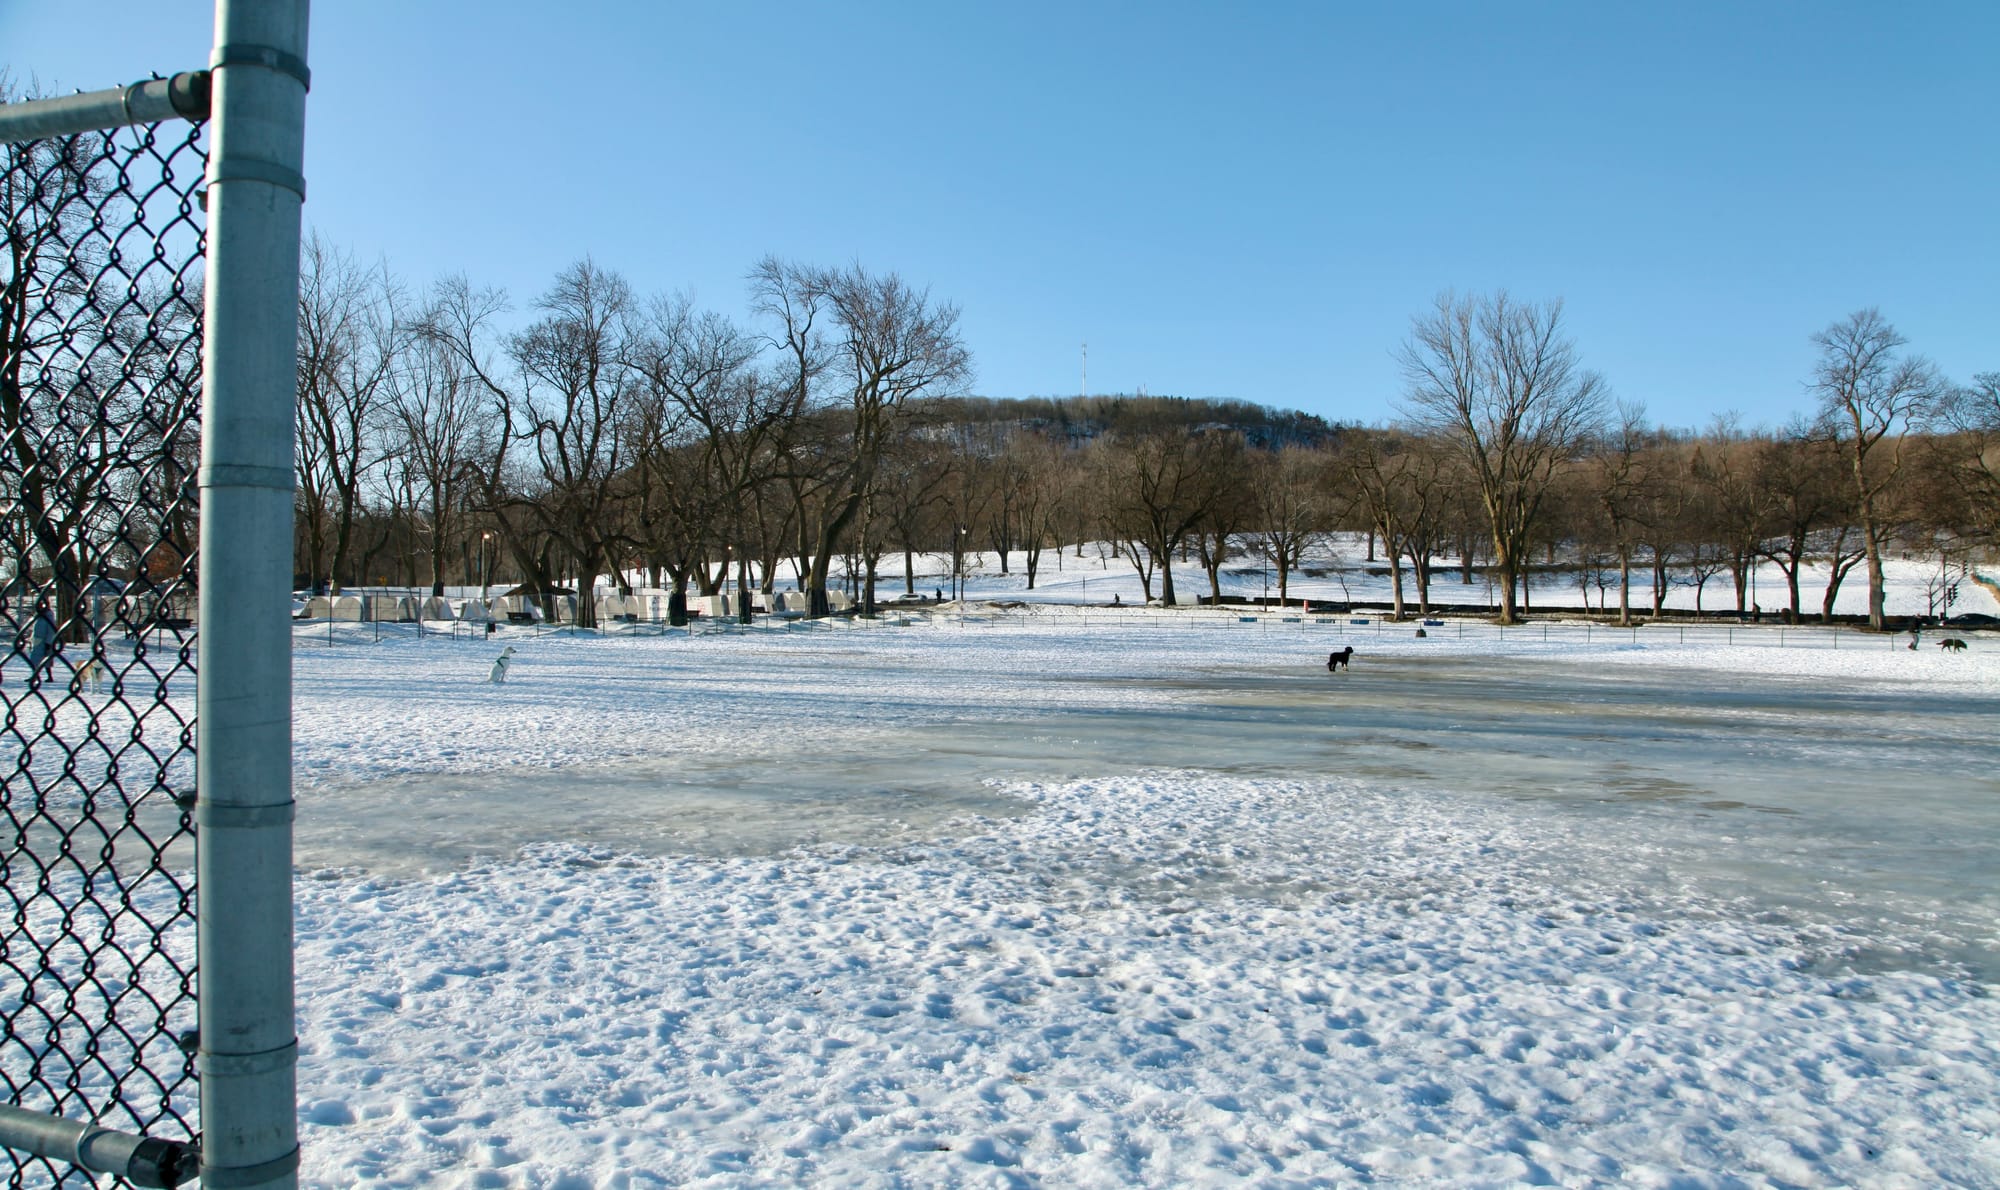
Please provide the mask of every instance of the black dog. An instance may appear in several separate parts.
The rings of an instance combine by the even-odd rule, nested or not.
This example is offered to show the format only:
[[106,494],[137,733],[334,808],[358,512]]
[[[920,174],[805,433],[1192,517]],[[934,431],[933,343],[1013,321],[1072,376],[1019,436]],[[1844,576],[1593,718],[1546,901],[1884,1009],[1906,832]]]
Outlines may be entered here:
[[1345,666],[1348,666],[1355,649],[1350,646],[1341,650],[1330,652],[1327,663],[1328,672],[1334,672]]
[[1941,649],[1957,652],[1966,650],[1968,646],[1964,640],[1957,638],[1945,638],[1938,642]]

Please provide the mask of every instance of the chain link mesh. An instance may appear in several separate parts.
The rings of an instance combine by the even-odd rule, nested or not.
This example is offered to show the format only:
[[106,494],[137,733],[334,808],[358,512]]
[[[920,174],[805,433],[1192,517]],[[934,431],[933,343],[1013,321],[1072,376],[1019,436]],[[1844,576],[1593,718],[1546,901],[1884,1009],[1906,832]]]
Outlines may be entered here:
[[[196,1025],[193,808],[195,672],[194,609],[204,219],[200,192],[207,158],[202,126],[174,122],[7,146],[0,187],[7,250],[0,272],[0,724],[0,872],[7,888],[0,934],[0,1076],[14,1105],[175,1141],[195,1138],[196,1074],[186,1043]],[[123,1184],[67,1165],[3,1151],[11,1186]]]

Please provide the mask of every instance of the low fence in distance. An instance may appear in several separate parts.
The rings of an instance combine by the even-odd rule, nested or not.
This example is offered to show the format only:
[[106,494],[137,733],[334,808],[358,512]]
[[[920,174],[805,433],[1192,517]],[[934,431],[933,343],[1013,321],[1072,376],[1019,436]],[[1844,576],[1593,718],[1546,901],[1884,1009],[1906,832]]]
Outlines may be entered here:
[[1481,617],[1422,617],[1399,620],[1365,613],[1335,614],[1249,607],[1153,608],[1036,604],[1006,601],[986,604],[896,605],[870,617],[852,613],[812,620],[795,613],[758,614],[746,625],[733,616],[693,615],[685,626],[671,626],[663,619],[602,619],[594,628],[546,621],[471,618],[395,620],[302,619],[295,625],[294,640],[299,645],[369,643],[440,636],[473,641],[499,636],[566,634],[635,639],[662,635],[686,638],[745,633],[849,632],[888,629],[1091,632],[1151,630],[1172,634],[1191,631],[1281,633],[1312,637],[1413,642],[1425,639],[1544,643],[1858,649],[1926,647],[1946,639],[1980,639],[1992,633],[1958,629],[1876,632],[1846,626],[1654,621],[1625,627],[1583,619],[1547,619],[1505,626]]

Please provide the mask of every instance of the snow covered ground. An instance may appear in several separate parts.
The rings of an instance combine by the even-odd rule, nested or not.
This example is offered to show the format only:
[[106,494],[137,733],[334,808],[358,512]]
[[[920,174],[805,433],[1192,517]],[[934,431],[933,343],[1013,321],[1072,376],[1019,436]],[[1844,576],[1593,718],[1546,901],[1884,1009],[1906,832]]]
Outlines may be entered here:
[[[968,589],[974,598],[1108,604],[1115,593],[1125,605],[1145,600],[1145,589],[1131,563],[1098,542],[1077,549],[1042,552],[1034,591],[1026,589],[1024,553],[1013,551],[1006,574],[999,573],[999,556],[992,552],[968,555]],[[1369,560],[1360,535],[1343,535],[1309,552],[1303,566],[1288,577],[1286,595],[1315,603],[1387,602],[1392,588],[1386,560]],[[1967,576],[1941,570],[1935,558],[1891,557],[1884,566],[1887,613],[1894,617],[1931,616],[1948,604],[1947,614],[1978,613],[2000,616],[2000,599]],[[1617,608],[1616,571],[1594,577],[1587,593],[1574,575],[1536,570],[1530,572],[1529,601],[1532,606]],[[1431,599],[1439,604],[1498,606],[1499,594],[1483,570],[1475,569],[1467,583],[1451,558],[1439,558],[1433,568]],[[1698,587],[1686,571],[1676,571],[1663,604],[1670,611],[1723,611],[1735,608],[1734,586],[1726,570]],[[1220,586],[1225,597],[1254,599],[1279,595],[1276,571],[1256,555],[1235,556],[1222,568]],[[1771,616],[1790,604],[1783,570],[1766,560],[1746,578],[1746,611],[1753,602]],[[951,588],[949,556],[915,555],[915,589],[925,593]],[[1836,614],[1866,615],[1866,572],[1858,566],[1845,577],[1837,593]],[[1801,612],[1810,618],[1819,614],[1828,577],[1825,566],[1806,565],[1800,574]],[[1177,596],[1185,603],[1210,594],[1207,576],[1197,563],[1187,562],[1173,568]],[[903,559],[897,555],[883,559],[878,584],[887,593],[903,590]],[[1631,602],[1635,610],[1651,610],[1651,573],[1641,567],[1634,569]],[[1416,596],[1414,573],[1404,564],[1404,596],[1414,608]],[[1601,576],[1609,589],[1595,585]]]
[[[2000,833],[2000,640],[1977,635],[1961,656],[1847,631],[1431,627],[1199,613],[1030,608],[882,625],[598,637],[506,629],[517,663],[505,687],[484,683],[496,644],[369,625],[302,626],[297,654],[298,920],[305,1180],[309,1185],[611,1186],[2000,1185],[2000,902],[1991,850]],[[1352,672],[1326,673],[1326,650],[1356,646]]]

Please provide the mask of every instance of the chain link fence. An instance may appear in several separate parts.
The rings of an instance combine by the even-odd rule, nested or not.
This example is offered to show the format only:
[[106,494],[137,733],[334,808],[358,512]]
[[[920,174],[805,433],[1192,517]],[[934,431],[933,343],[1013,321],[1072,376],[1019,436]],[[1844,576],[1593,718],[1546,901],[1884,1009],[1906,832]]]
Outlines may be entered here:
[[[5,145],[0,194],[8,250],[0,263],[0,698],[0,809],[4,809],[5,920],[0,922],[0,1078],[14,1107],[90,1124],[69,1143],[80,1155],[108,1129],[191,1145],[197,1132],[194,790],[195,668],[194,606],[203,318],[205,125],[173,121]],[[105,1163],[0,1149],[9,1187],[128,1183],[78,1167]],[[168,1151],[162,1166],[171,1185],[178,1154]]]

